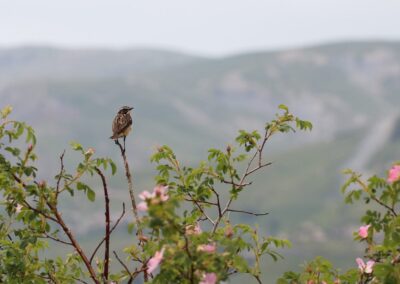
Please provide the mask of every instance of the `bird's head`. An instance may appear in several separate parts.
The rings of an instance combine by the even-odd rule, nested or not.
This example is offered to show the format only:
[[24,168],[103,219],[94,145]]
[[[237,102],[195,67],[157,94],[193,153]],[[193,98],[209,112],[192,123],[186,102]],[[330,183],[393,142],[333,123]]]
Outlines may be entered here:
[[133,109],[134,109],[133,107],[125,106],[124,106],[120,108],[118,112],[120,114],[124,114],[128,113]]

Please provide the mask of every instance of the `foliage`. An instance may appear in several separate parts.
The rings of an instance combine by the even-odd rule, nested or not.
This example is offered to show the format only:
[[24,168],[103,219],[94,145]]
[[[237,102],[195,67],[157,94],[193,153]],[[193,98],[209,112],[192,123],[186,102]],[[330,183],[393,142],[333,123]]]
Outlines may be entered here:
[[[215,283],[222,280],[228,280],[231,275],[239,273],[250,273],[260,284],[260,260],[265,254],[276,260],[282,257],[275,249],[291,245],[287,240],[281,240],[271,236],[261,237],[257,229],[245,224],[232,224],[229,217],[231,212],[258,216],[269,214],[238,210],[231,207],[242,194],[249,194],[252,174],[272,164],[263,160],[264,146],[272,136],[298,129],[311,131],[311,124],[292,115],[286,106],[280,105],[281,114],[277,114],[275,119],[267,123],[263,132],[241,130],[236,140],[237,146],[228,145],[224,150],[210,148],[207,162],[202,162],[195,168],[181,165],[173,151],[167,146],[160,147],[151,159],[157,166],[156,186],[153,192],[143,192],[138,196],[143,200],[137,205],[136,196],[131,195],[134,220],[128,227],[137,234],[137,242],[124,249],[126,256],[123,261],[115,251],[113,259],[121,264],[122,270],[109,272],[109,251],[111,234],[125,213],[125,206],[119,219],[110,227],[109,202],[106,175],[102,172],[111,169],[112,176],[117,170],[114,162],[107,158],[97,158],[93,148],[84,149],[78,142],[71,143],[71,148],[82,156],[73,173],[68,173],[64,166],[64,152],[60,157],[60,169],[53,181],[37,181],[35,162],[37,158],[35,151],[36,139],[33,129],[24,123],[9,119],[11,107],[4,108],[1,112],[0,137],[0,189],[3,199],[1,205],[4,209],[4,214],[0,215],[0,283],[71,283],[91,281],[95,283],[126,281],[130,283],[139,276],[143,276],[144,282],[161,283]],[[87,178],[101,177],[105,200],[105,236],[91,255],[81,247],[72,230],[65,221],[59,208],[60,197],[65,195],[75,199],[78,192],[83,192],[91,202],[96,198],[95,192],[87,183]],[[50,241],[75,248],[73,254],[53,259],[45,258],[43,252],[48,249]],[[124,161],[129,188],[133,188],[128,164],[123,147],[118,143]],[[104,260],[97,257],[97,251],[104,244]],[[20,140],[25,136],[25,145]],[[139,210],[144,212],[137,218]]]
[[351,269],[345,273],[341,274],[333,268],[332,264],[327,260],[318,258],[306,264],[304,271],[300,273],[286,272],[277,282],[281,284],[288,283],[389,283],[400,283],[400,218],[399,214],[400,188],[400,166],[395,164],[390,170],[387,179],[382,178],[375,175],[364,181],[361,175],[351,170],[346,170],[344,173],[350,176],[342,187],[342,191],[345,195],[345,202],[349,204],[363,201],[367,208],[364,216],[362,216],[361,221],[364,225],[360,227],[359,231],[354,233],[354,237],[355,241],[364,243],[366,247],[364,256],[365,262],[361,257],[355,260],[359,269]]

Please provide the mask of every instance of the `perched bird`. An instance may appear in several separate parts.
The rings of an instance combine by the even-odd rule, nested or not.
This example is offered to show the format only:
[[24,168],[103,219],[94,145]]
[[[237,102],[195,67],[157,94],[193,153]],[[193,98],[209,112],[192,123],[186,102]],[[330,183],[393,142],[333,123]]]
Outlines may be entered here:
[[125,140],[127,135],[128,135],[132,128],[132,118],[130,113],[133,108],[134,107],[124,106],[119,109],[119,110],[113,121],[112,127],[113,135],[109,138],[114,139],[116,143],[118,143],[118,139],[122,137],[124,138],[124,150],[125,148]]

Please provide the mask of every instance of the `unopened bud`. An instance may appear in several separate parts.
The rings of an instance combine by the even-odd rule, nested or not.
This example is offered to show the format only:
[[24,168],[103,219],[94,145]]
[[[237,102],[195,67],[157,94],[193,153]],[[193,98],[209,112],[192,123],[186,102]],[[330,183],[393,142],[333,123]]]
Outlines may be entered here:
[[139,235],[139,241],[143,242],[144,243],[148,241],[148,238],[147,237],[143,235]]
[[41,180],[41,182],[40,180],[38,184],[39,188],[45,188],[46,186],[46,181],[45,180]]
[[227,153],[230,154],[232,149],[230,145],[228,145],[226,149]]
[[33,146],[34,145],[30,144],[28,146],[28,152],[31,152],[33,150]]
[[86,156],[91,156],[95,153],[95,149],[90,147],[89,149],[88,147],[88,149],[85,153]]
[[227,238],[231,238],[233,235],[233,230],[231,226],[227,226],[225,230],[225,235]]

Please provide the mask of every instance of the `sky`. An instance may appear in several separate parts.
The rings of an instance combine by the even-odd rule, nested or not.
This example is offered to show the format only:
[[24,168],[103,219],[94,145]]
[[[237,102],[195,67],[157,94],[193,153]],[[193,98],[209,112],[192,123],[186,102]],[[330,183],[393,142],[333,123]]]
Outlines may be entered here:
[[348,40],[400,40],[400,0],[196,0],[37,0],[33,1],[21,0],[0,0],[0,47],[11,47],[25,45],[50,45],[62,47],[81,48],[103,47],[120,49],[125,48],[142,48],[147,47],[172,49],[202,55],[218,56],[257,50],[272,50]]

